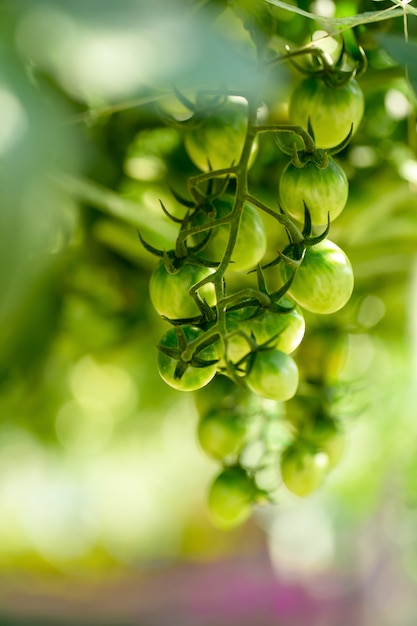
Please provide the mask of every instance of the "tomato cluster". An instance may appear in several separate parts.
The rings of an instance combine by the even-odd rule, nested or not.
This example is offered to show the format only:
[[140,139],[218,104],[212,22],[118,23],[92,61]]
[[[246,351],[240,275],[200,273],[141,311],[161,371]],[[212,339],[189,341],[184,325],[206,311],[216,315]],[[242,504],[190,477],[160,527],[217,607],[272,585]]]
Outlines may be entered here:
[[[316,386],[318,398],[324,394],[322,381],[310,381],[297,357],[304,342],[305,324],[303,311],[329,316],[346,305],[354,288],[353,269],[345,252],[327,237],[331,223],[344,209],[349,195],[346,173],[332,156],[344,148],[359,125],[363,112],[363,95],[353,73],[341,82],[339,69],[332,78],[328,66],[296,86],[289,103],[290,124],[263,126],[257,112],[261,102],[220,94],[206,99],[201,93],[189,106],[192,114],[183,122],[185,151],[200,173],[188,179],[189,197],[174,196],[187,208],[183,219],[173,218],[179,225],[174,250],[160,251],[143,244],[161,258],[150,279],[150,298],[155,309],[171,326],[159,342],[158,366],[161,377],[176,390],[195,391],[199,418],[197,433],[203,451],[223,466],[209,490],[208,504],[214,522],[227,529],[247,520],[255,503],[273,499],[273,490],[282,483],[292,493],[304,497],[320,486],[327,473],[340,459],[345,439],[338,422],[325,402],[315,407],[309,399],[302,402],[301,419],[297,408],[299,379]],[[273,133],[281,150],[291,156],[278,181],[279,210],[271,208],[249,193],[248,171],[257,155],[260,133]],[[262,213],[272,216],[288,237],[288,243],[266,264],[268,238]],[[254,442],[262,443],[263,453],[254,465],[247,453]],[[276,480],[265,486],[260,469],[269,467],[276,471]],[[267,277],[272,275],[276,290],[268,288]]]

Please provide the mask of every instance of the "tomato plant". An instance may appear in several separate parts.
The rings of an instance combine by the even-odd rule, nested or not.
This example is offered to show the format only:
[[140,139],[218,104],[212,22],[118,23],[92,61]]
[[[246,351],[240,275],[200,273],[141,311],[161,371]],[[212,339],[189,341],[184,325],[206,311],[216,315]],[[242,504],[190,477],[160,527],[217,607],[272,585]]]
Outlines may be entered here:
[[[248,108],[247,101],[241,97],[228,97],[223,104],[207,108],[200,116],[200,121],[186,131],[184,139],[185,148],[190,158],[197,167],[204,172],[226,168],[239,162],[244,144],[248,122]],[[252,163],[257,153],[257,141],[252,146],[251,161]]]
[[[189,293],[190,289],[201,280],[210,275],[215,270],[188,263],[184,263],[179,270],[174,273],[169,273],[166,267],[164,261],[160,261],[151,275],[149,287],[151,301],[155,309],[160,315],[170,319],[184,319],[196,317],[201,314],[198,306],[195,301]],[[199,290],[199,294],[211,306],[215,304],[215,292],[212,284],[206,284]]]
[[[20,451],[38,466],[43,440],[49,464],[51,445],[66,455],[113,459],[111,446],[129,445],[140,427],[137,413],[152,413],[152,424],[146,422],[146,453],[129,476],[131,454],[117,454],[121,482],[145,475],[148,491],[166,503],[157,521],[154,508],[126,526],[130,536],[122,548],[139,545],[130,531],[135,528],[163,558],[193,516],[192,496],[201,492],[197,455],[182,440],[183,428],[193,427],[219,478],[211,498],[226,523],[247,516],[253,500],[280,501],[279,488],[308,494],[341,458],[353,424],[379,413],[351,440],[362,448],[352,459],[358,488],[372,482],[377,489],[396,450],[415,458],[412,391],[415,345],[416,158],[417,152],[416,99],[417,86],[415,2],[405,0],[318,2],[311,0],[180,0],[167,3],[127,2],[54,2],[0,2],[0,22],[3,28],[1,97],[4,129],[0,134],[1,172],[0,323],[0,448],[5,450],[0,477],[0,511],[14,489],[28,485],[10,475],[6,461]],[[7,507],[1,523],[23,554],[46,546],[36,532],[19,539],[14,530],[27,527],[27,507]],[[97,540],[79,543],[61,551],[54,531],[54,550],[38,550],[40,563],[56,555],[59,568],[92,561]],[[395,487],[389,496],[417,502],[417,460],[400,476],[395,466]],[[337,500],[359,491],[345,485],[352,462],[341,466]],[[108,418],[88,436],[98,419],[117,415],[120,435],[110,440]],[[115,536],[109,531],[98,538],[104,552],[117,556]],[[186,484],[190,475],[191,493],[181,493],[176,513],[174,482]],[[148,520],[154,533],[168,530],[161,545],[144,528]],[[275,530],[276,507],[260,521]],[[357,276],[353,301],[338,313],[353,291],[351,258]],[[164,383],[191,393],[185,399]],[[155,444],[154,459],[148,458],[148,441]],[[69,54],[77,31],[76,54]],[[167,507],[182,519],[165,515]],[[159,258],[148,262],[146,250]],[[13,445],[22,434],[24,446]]]
[[263,397],[274,400],[283,401],[290,399],[296,392],[298,384],[298,370],[295,362],[292,357],[279,350],[272,348],[257,350],[251,360],[245,379],[248,387],[254,392]]
[[170,328],[163,336],[158,345],[158,369],[161,377],[169,386],[182,391],[193,391],[204,386],[212,380],[216,373],[217,351],[216,346],[212,344],[204,347],[200,350],[187,362],[182,360],[182,353],[189,343],[204,336],[204,331],[190,325]]
[[[352,294],[354,282],[352,266],[346,254],[334,243],[326,239],[319,243],[306,249],[305,254],[300,266],[296,268],[293,281],[288,292],[295,301],[303,308],[314,313],[327,314],[336,312],[346,304]],[[288,281],[295,269],[283,261],[280,265],[281,276],[284,282]]]
[[[264,256],[267,244],[264,224],[258,210],[247,202],[243,206],[237,240],[232,255],[229,269],[233,271],[243,271],[253,268]],[[207,243],[201,251],[200,256],[210,261],[221,261],[225,252],[229,238],[230,228],[228,223],[213,227]],[[214,220],[225,218],[233,212],[234,199],[231,195],[222,197],[211,202],[215,212]],[[202,208],[195,213],[190,224],[194,226],[211,223],[211,215]],[[197,241],[201,241],[207,231],[204,231],[196,237]]]
[[319,76],[309,76],[296,86],[290,99],[289,108],[289,115],[292,123],[300,125],[307,129],[310,121],[314,134],[315,143],[318,148],[331,148],[341,143],[348,135],[353,124],[353,134],[357,131],[364,113],[364,98],[363,93],[357,81],[353,78],[340,86],[329,85]]
[[285,449],[282,454],[280,464],[282,480],[289,491],[298,496],[305,496],[317,490],[322,484],[327,472],[328,466],[328,459],[326,454],[317,451],[312,447],[294,442]]
[[214,523],[222,528],[226,529],[235,527],[243,523],[251,515],[252,507],[257,495],[257,490],[253,480],[243,468],[237,466],[226,468],[215,478],[210,488],[208,496],[208,504],[210,513]]
[[302,167],[298,167],[290,161],[282,173],[279,186],[279,190],[282,207],[292,217],[299,222],[304,222],[305,206],[307,205],[313,225],[322,225],[327,224],[328,218],[332,221],[341,213],[346,204],[348,196],[348,182],[344,169],[330,156],[326,167],[318,167],[312,160]]
[[227,328],[230,333],[227,345],[227,354],[230,361],[237,362],[250,351],[249,345],[241,333],[242,331],[249,336],[253,335],[254,339],[260,345],[270,341],[268,345],[288,354],[292,353],[300,344],[303,338],[305,330],[305,322],[301,309],[297,306],[293,306],[288,297],[284,301],[288,306],[287,312],[282,312],[272,309],[256,309],[252,307],[231,312],[227,314]]
[[197,432],[199,441],[202,448],[208,456],[220,460],[231,455],[235,455],[240,452],[248,435],[249,427],[249,421],[247,416],[236,411],[236,406],[234,410],[226,409],[214,409],[199,420]]
[[[164,258],[151,280],[151,297],[156,309],[173,323],[193,324],[192,333],[177,327],[170,335],[170,344],[159,349],[171,384],[183,389],[201,388],[195,399],[199,417],[197,433],[201,448],[212,458],[224,464],[237,462],[240,467],[224,468],[210,489],[209,504],[214,517],[224,525],[233,525],[249,515],[256,493],[252,479],[260,474],[269,486],[277,482],[277,475],[268,476],[270,457],[280,451],[283,483],[297,495],[307,495],[320,485],[327,471],[339,461],[346,441],[331,406],[337,396],[333,391],[344,357],[339,343],[329,338],[318,347],[313,340],[315,321],[310,314],[313,330],[305,334],[304,312],[330,315],[340,310],[351,297],[354,285],[352,265],[343,250],[327,238],[334,220],[342,213],[348,200],[349,184],[343,165],[348,163],[344,150],[360,125],[364,111],[364,96],[356,79],[366,66],[365,52],[343,33],[333,40],[322,32],[316,41],[276,55],[269,39],[257,60],[268,59],[263,69],[275,71],[287,60],[308,76],[295,87],[288,102],[274,101],[275,91],[224,86],[187,90],[185,95],[173,90],[188,114],[171,115],[171,123],[182,133],[189,171],[186,180],[178,180],[177,158],[182,153],[173,153],[169,183],[175,200],[185,207],[182,213],[161,202],[165,215],[179,226],[174,251],[154,251]],[[278,186],[279,202],[276,207],[277,184],[272,175],[277,163],[281,163],[282,152],[292,159],[282,170]],[[250,25],[252,14],[241,10],[249,38],[255,34]],[[348,170],[353,184],[360,168],[352,157]],[[248,172],[258,154],[258,139],[269,132],[253,171]],[[262,448],[260,460],[250,459],[251,444]],[[269,19],[260,8],[259,25]],[[339,316],[327,326],[336,328],[343,316]],[[270,119],[261,119],[260,109],[268,110]],[[211,280],[196,292],[195,284]],[[275,486],[262,493],[269,499]],[[301,396],[302,412],[294,407]],[[268,443],[266,433],[273,434],[273,444]],[[182,267],[171,272],[171,265]],[[339,153],[340,163],[332,157]]]

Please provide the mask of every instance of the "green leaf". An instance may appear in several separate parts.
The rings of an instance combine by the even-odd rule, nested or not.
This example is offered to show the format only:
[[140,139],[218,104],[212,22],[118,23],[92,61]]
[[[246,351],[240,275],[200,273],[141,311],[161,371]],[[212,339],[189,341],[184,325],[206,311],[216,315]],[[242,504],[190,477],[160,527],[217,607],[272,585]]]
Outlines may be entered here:
[[377,38],[379,42],[386,50],[393,59],[399,64],[406,65],[410,68],[417,68],[417,44],[405,41],[403,36],[399,35],[379,35]]
[[383,46],[393,60],[407,68],[408,78],[415,94],[417,94],[417,44],[405,41],[403,37],[399,35],[379,35],[377,39],[381,46]]
[[[283,9],[297,14],[319,23],[328,28],[333,28],[337,30],[345,27],[349,28],[368,23],[372,23],[403,16],[404,12],[404,8],[396,8],[394,5],[388,9],[381,11],[371,11],[358,14],[354,16],[335,18],[321,16],[301,9],[297,7],[278,0],[265,0],[266,2]],[[406,6],[405,11],[410,13],[417,14],[417,10]]]

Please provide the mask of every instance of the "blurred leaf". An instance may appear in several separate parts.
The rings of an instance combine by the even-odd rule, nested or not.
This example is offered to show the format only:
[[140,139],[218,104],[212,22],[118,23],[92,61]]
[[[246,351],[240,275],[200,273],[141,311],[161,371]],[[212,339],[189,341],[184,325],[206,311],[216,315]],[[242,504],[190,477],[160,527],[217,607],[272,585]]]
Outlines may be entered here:
[[49,352],[56,329],[60,312],[62,295],[59,290],[59,286],[61,278],[60,273],[55,269],[38,277],[36,272],[28,286],[19,306],[8,319],[4,320],[0,332],[0,379],[6,378],[17,371],[24,376],[31,378],[40,374],[39,365]]
[[406,67],[408,72],[408,77],[415,94],[417,94],[417,44],[411,42],[405,41],[403,37],[399,35],[379,35],[377,38],[379,42],[386,50],[391,57],[398,63]]
[[266,41],[266,36],[271,35],[273,27],[273,17],[271,13],[270,8],[266,3],[255,3],[251,0],[231,0],[231,5],[234,11],[242,20],[245,28],[251,35],[253,40],[260,46]]
[[79,200],[92,206],[120,220],[155,236],[160,240],[162,247],[170,247],[175,240],[178,228],[171,222],[166,219],[161,211],[160,218],[153,216],[151,221],[149,214],[143,210],[139,203],[123,198],[110,190],[84,178],[72,176],[60,172],[56,177],[57,182],[61,185],[63,189]]
[[2,121],[0,127],[0,156],[1,160],[0,181],[0,229],[2,240],[0,248],[0,290],[2,294],[0,305],[0,320],[12,313],[24,291],[36,277],[35,267],[41,270],[52,259],[51,255],[70,237],[76,220],[76,209],[73,202],[56,187],[49,177],[50,167],[62,166],[70,170],[79,167],[81,160],[79,152],[77,129],[68,130],[62,123],[64,109],[49,87],[36,84],[10,46],[3,45],[0,50],[0,107],[2,111]]
[[254,61],[239,49],[232,37],[216,29],[212,19],[218,7],[212,12],[210,2],[195,11],[187,2],[156,2],[157,11],[147,0],[123,2],[121,12],[120,3],[102,2],[98,12],[95,3],[65,2],[61,0],[30,7],[20,22],[17,32],[17,44],[22,55],[55,78],[67,93],[78,100],[92,104],[119,101],[124,98],[137,97],[147,87],[168,88],[174,83],[182,88],[194,87],[217,88],[223,84],[249,91],[259,85],[259,72]]
[[210,14],[213,20],[217,18],[227,7],[229,3],[228,0],[193,0],[195,7],[194,11],[205,10],[206,12],[206,18],[208,13]]

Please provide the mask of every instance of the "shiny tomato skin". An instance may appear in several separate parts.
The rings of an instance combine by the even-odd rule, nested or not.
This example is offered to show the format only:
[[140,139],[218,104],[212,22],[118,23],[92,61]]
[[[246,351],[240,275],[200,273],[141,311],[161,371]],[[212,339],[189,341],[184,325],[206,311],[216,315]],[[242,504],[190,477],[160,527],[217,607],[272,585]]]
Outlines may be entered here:
[[365,104],[363,93],[357,81],[352,79],[341,87],[328,86],[321,77],[309,76],[296,86],[291,96],[289,106],[289,114],[291,123],[300,125],[307,130],[309,117],[311,123],[317,148],[333,148],[342,142],[350,132],[351,127],[353,123],[353,135],[357,130],[363,117]]
[[310,449],[304,446],[300,446],[295,442],[286,448],[282,454],[280,464],[282,480],[289,491],[298,496],[303,497],[308,495],[315,491],[321,486],[328,471],[328,460],[325,454],[320,452],[316,452],[313,448]]
[[[168,272],[163,261],[160,261],[152,273],[149,284],[150,298],[154,308],[162,316],[171,319],[184,319],[196,317],[200,314],[200,310],[192,297],[190,296],[189,291],[193,285],[214,272],[214,269],[197,266],[187,263],[180,268],[178,272],[172,274]],[[212,284],[206,284],[199,291],[200,296],[212,307],[216,302],[214,288]]]
[[[331,314],[342,308],[349,300],[353,290],[354,280],[352,266],[346,254],[334,243],[326,239],[313,246],[307,248],[301,264],[295,271],[295,275],[288,293],[301,307],[310,312],[321,314]],[[283,262],[279,264],[281,277],[284,282],[288,281],[295,270],[292,266]]]
[[300,169],[290,161],[282,173],[279,188],[281,203],[284,210],[293,218],[303,224],[305,215],[304,202],[307,206],[310,213],[312,224],[316,226],[328,224],[328,214],[332,222],[343,210],[348,198],[348,181],[344,169],[330,156],[327,168],[318,168],[312,161]]
[[[184,142],[187,153],[193,163],[204,172],[221,169],[227,168],[238,163],[240,159],[246,135],[248,119],[248,106],[246,100],[240,97],[228,97],[224,105],[211,111],[209,110],[199,125],[191,128],[186,132]],[[252,148],[249,166],[254,162],[258,148],[258,143],[256,139]]]
[[246,384],[250,390],[262,397],[273,400],[280,401],[287,401],[295,395],[298,385],[298,369],[296,364],[292,357],[279,350],[272,348],[269,349],[262,349],[256,352],[249,370],[245,377]]
[[214,409],[199,420],[197,432],[199,442],[202,448],[207,455],[217,460],[222,460],[227,457],[239,453],[243,446],[247,438],[249,425],[248,420],[245,416],[233,410],[218,409]]
[[248,475],[246,471],[239,467],[230,467],[222,470],[220,474],[214,480],[209,490],[208,501],[209,510],[213,523],[223,529],[230,529],[240,525],[248,519],[252,511],[252,506],[256,497],[257,491],[252,478]]

